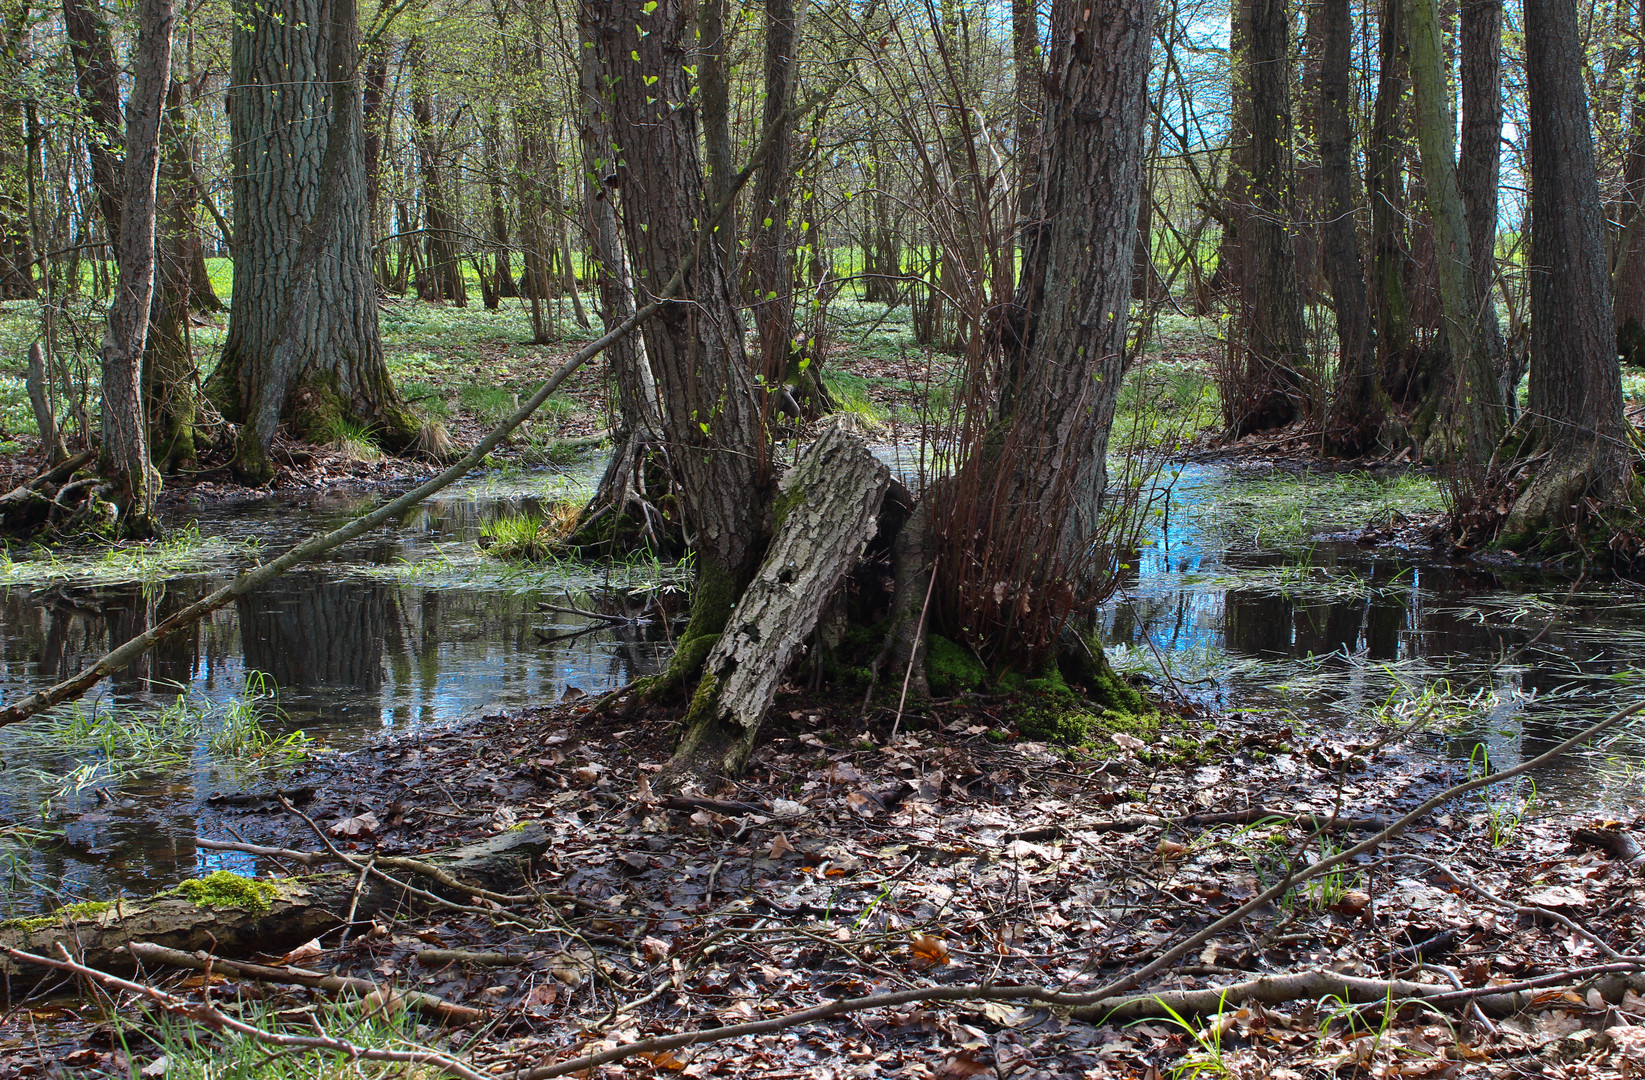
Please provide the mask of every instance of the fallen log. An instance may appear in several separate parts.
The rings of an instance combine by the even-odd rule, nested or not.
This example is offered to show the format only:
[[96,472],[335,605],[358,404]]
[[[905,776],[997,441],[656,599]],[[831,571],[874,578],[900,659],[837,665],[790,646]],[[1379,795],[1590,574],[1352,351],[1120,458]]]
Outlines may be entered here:
[[873,455],[864,442],[835,423],[804,450],[784,478],[776,503],[775,532],[764,561],[742,594],[703,665],[703,678],[694,696],[679,747],[657,782],[662,788],[707,776],[738,773],[746,765],[759,727],[774,700],[778,687],[818,622],[822,609],[859,558],[863,545],[874,533],[877,515],[890,481],[889,469]]
[[129,947],[130,952],[139,962],[230,974],[258,981],[312,988],[331,994],[351,993],[374,1005],[380,1004],[392,1010],[400,1006],[408,1007],[429,1018],[451,1023],[471,1023],[484,1019],[484,1010],[454,1004],[436,996],[413,990],[381,987],[371,980],[288,967],[277,967],[231,960],[203,951],[188,953],[145,942],[134,942]]
[[[147,899],[72,905],[49,915],[0,923],[0,947],[51,956],[62,943],[78,961],[105,971],[130,972],[134,967],[129,945],[138,941],[187,954],[200,951],[231,958],[279,952],[343,926],[352,902],[356,923],[410,901],[394,886],[370,875],[362,886],[357,867],[342,871],[283,878],[243,878],[224,872]],[[476,887],[501,892],[523,883],[528,865],[550,846],[549,836],[540,826],[531,825],[421,860],[469,888],[454,890],[436,882],[434,892],[450,891],[457,900]],[[44,976],[43,972],[0,959],[0,975],[6,976],[14,992]]]

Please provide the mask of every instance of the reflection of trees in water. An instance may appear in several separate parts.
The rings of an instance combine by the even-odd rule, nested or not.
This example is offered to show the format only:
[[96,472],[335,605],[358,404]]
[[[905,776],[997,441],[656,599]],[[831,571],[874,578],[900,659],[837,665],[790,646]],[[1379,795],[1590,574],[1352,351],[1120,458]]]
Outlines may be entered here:
[[[132,584],[85,586],[62,585],[45,591],[23,588],[6,590],[0,604],[0,658],[8,682],[33,689],[41,683],[64,680],[198,598],[206,584],[189,579],[157,587]],[[202,643],[211,639],[215,624],[208,622],[189,631],[169,637],[111,678],[112,689],[120,696],[139,695],[153,690],[165,696],[175,684],[186,683],[198,668]]]
[[386,589],[379,583],[350,580],[325,580],[315,575],[287,575],[236,601],[246,668],[268,673],[280,687],[346,687],[375,692],[383,685],[382,659],[386,616]]

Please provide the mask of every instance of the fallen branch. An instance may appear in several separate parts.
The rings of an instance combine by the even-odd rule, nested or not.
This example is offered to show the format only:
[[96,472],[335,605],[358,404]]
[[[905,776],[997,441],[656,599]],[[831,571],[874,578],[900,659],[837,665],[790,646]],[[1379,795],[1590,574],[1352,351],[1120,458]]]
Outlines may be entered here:
[[[1168,1006],[1181,1016],[1212,1015],[1226,1007],[1245,1002],[1277,1003],[1334,996],[1360,1005],[1417,1000],[1433,1006],[1476,1003],[1487,1012],[1509,1015],[1532,1003],[1521,995],[1527,991],[1605,974],[1645,970],[1645,963],[1604,965],[1555,974],[1510,985],[1455,991],[1433,984],[1354,977],[1322,969],[1256,978],[1244,983],[1190,991],[1170,991],[1088,1000],[1088,996],[1059,993],[1039,987],[972,985],[928,987],[835,1001],[764,1020],[646,1039],[518,1073],[519,1080],[549,1080],[641,1054],[654,1054],[694,1045],[765,1034],[853,1013],[916,1003],[972,1001],[1028,1001],[1051,1006],[1075,1005],[1071,1017],[1096,1023],[1169,1015]],[[1612,989],[1617,1000],[1638,979]]]
[[62,959],[54,959],[6,947],[4,951],[12,960],[65,971],[147,999],[166,1011],[219,1031],[227,1031],[270,1045],[288,1049],[329,1051],[354,1059],[414,1065],[432,1065],[462,1080],[490,1080],[460,1061],[434,1050],[393,1050],[365,1047],[328,1035],[299,1035],[268,1031],[225,1014],[206,1001],[194,1002],[179,998],[153,987],[121,978],[74,961],[65,951]]
[[428,949],[417,952],[416,957],[417,961],[424,966],[437,968],[453,964],[458,964],[488,967],[500,967],[515,966],[527,962],[529,958],[520,956],[496,952],[480,952],[456,949]]
[[[0,946],[27,952],[47,952],[66,942],[80,960],[104,970],[125,971],[132,965],[128,944],[136,940],[187,953],[205,949],[215,956],[243,956],[289,947],[330,932],[344,923],[349,905],[356,904],[356,919],[364,920],[413,896],[440,904],[472,910],[396,881],[385,883],[376,872],[355,900],[360,866],[354,863],[346,871],[318,873],[297,878],[259,879],[260,903],[253,906],[201,906],[173,891],[142,900],[120,900],[101,908],[67,908],[52,918],[0,922]],[[461,879],[467,878],[493,884],[523,882],[525,865],[546,851],[551,842],[547,833],[534,824],[415,862],[439,870],[441,876],[469,889]],[[14,994],[27,979],[9,963],[0,958],[0,973],[9,973]],[[501,914],[491,907],[485,913]]]
[[1599,848],[1605,851],[1614,859],[1625,864],[1637,875],[1645,875],[1645,851],[1631,833],[1619,828],[1579,828],[1572,831],[1572,838],[1575,842]]
[[140,962],[162,964],[194,970],[223,972],[258,981],[307,987],[335,994],[352,992],[363,998],[381,1002],[399,1002],[430,1018],[452,1023],[470,1023],[484,1020],[484,1010],[450,1003],[436,996],[413,990],[384,988],[371,980],[288,967],[274,967],[217,957],[203,950],[189,953],[145,942],[131,942],[128,952]]

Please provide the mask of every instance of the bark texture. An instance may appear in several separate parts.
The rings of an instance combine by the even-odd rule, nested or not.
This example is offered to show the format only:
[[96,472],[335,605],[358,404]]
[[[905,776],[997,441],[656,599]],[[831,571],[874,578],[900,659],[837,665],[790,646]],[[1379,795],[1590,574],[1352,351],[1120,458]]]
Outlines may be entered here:
[[779,520],[765,559],[737,603],[722,634],[704,662],[704,673],[686,719],[686,730],[662,781],[675,781],[688,776],[736,775],[745,768],[760,726],[782,680],[812,632],[825,605],[859,558],[863,544],[874,534],[876,518],[890,480],[889,471],[860,440],[835,423],[804,451],[784,477],[775,506]]
[[[1624,161],[1622,205],[1618,216],[1622,229],[1615,243],[1612,272],[1614,315],[1619,353],[1626,363],[1645,366],[1645,65],[1639,65],[1631,91],[1628,144]],[[1638,5],[1634,34],[1645,33],[1645,5]]]
[[1451,360],[1451,374],[1438,385],[1419,416],[1426,417],[1416,428],[1419,438],[1426,438],[1429,455],[1455,459],[1466,472],[1486,466],[1506,426],[1495,362],[1489,351],[1482,328],[1490,297],[1478,293],[1467,214],[1463,202],[1454,149],[1455,122],[1436,0],[1406,0],[1411,68],[1417,103],[1417,128],[1427,205],[1434,235],[1434,253],[1442,311],[1442,327]]
[[1505,424],[1514,417],[1519,369],[1511,368],[1493,300],[1496,275],[1496,249],[1503,114],[1502,89],[1502,0],[1463,0],[1460,10],[1461,94],[1463,107],[1458,168],[1458,181],[1466,218],[1474,273],[1475,302],[1479,307],[1479,337],[1476,345],[1496,373]]
[[1374,449],[1383,420],[1383,402],[1353,190],[1352,139],[1352,16],[1350,0],[1322,0],[1316,11],[1320,47],[1318,129],[1322,215],[1320,241],[1323,269],[1332,293],[1339,342],[1338,383],[1326,436],[1333,451],[1346,456],[1359,456]]
[[[668,549],[673,530],[658,505],[671,494],[672,484],[662,443],[663,424],[656,386],[642,336],[630,334],[613,343],[607,351],[607,362],[617,394],[612,457],[579,522],[577,539],[609,538],[605,545],[609,553],[619,544],[644,537],[659,554]],[[585,38],[580,53],[581,127],[587,223],[602,320],[606,327],[616,326],[635,312],[634,287],[615,206],[615,189],[604,182],[620,152],[615,144],[600,83],[601,61],[597,47]],[[660,490],[647,491],[648,468],[654,466],[650,479],[660,482]]]
[[764,552],[770,481],[770,447],[762,402],[744,350],[742,330],[718,245],[700,244],[699,224],[712,219],[715,207],[705,203],[695,108],[682,60],[688,56],[692,5],[680,0],[616,0],[606,3],[582,0],[582,21],[600,56],[613,142],[623,150],[612,174],[638,302],[647,302],[662,289],[688,252],[699,251],[681,294],[644,326],[644,338],[662,407],[665,442],[680,491],[685,522],[693,537],[698,570],[692,620],[682,640],[682,664],[702,655],[689,639],[716,636]]
[[1531,355],[1528,409],[1502,450],[1526,478],[1503,526],[1503,539],[1511,545],[1541,544],[1561,548],[1567,529],[1586,516],[1585,501],[1603,510],[1624,498],[1631,484],[1632,436],[1623,417],[1619,366],[1616,351],[1602,208],[1597,184],[1594,146],[1584,85],[1578,17],[1574,0],[1527,0],[1524,17],[1539,30],[1526,38],[1526,60],[1531,117],[1532,235],[1530,263]]
[[1411,399],[1415,354],[1413,325],[1406,285],[1412,266],[1405,227],[1406,205],[1402,162],[1405,156],[1404,123],[1408,77],[1402,0],[1382,0],[1380,8],[1378,81],[1373,111],[1373,121],[1366,149],[1367,187],[1371,202],[1371,301],[1378,357],[1384,387],[1392,399],[1402,403]]
[[113,499],[129,532],[146,533],[151,527],[149,520],[159,481],[149,459],[146,419],[142,394],[142,364],[154,294],[157,189],[161,151],[160,132],[169,82],[174,14],[172,0],[144,0],[139,10],[139,30],[133,57],[133,78],[127,106],[120,240],[116,246],[119,275],[102,350],[102,472],[114,482]]
[[1251,169],[1247,203],[1240,228],[1242,240],[1237,375],[1223,404],[1227,426],[1234,436],[1280,428],[1301,416],[1305,405],[1302,374],[1309,365],[1295,243],[1295,170],[1292,145],[1290,38],[1290,6],[1286,0],[1249,0],[1250,18],[1245,69],[1251,102]]
[[330,440],[344,421],[358,423],[389,449],[404,449],[416,442],[417,428],[392,385],[382,352],[367,209],[361,89],[356,73],[359,49],[354,0],[240,0],[235,9],[230,117],[235,239],[233,310],[223,355],[209,387],[225,417],[243,424],[240,468],[249,480],[272,476],[267,447],[282,422],[305,439]]
[[1126,363],[1125,349],[1142,181],[1148,67],[1155,12],[1153,0],[1107,0],[1079,3],[1058,1],[1051,11],[1047,104],[1037,220],[1015,302],[1029,317],[1020,349],[1007,354],[1000,415],[970,451],[958,477],[929,494],[933,554],[943,566],[933,603],[941,615],[934,622],[988,650],[999,648],[1016,658],[1035,660],[1054,647],[1063,616],[1089,596],[1100,566],[1094,548],[1103,530],[1107,442]]

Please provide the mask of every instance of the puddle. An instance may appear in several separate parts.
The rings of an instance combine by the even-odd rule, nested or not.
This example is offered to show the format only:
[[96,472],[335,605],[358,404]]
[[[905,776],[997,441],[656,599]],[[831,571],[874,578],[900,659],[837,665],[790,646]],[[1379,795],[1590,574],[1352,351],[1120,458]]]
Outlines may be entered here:
[[[386,733],[452,723],[476,712],[559,700],[571,689],[594,695],[661,669],[670,653],[668,613],[682,606],[678,572],[644,562],[601,568],[573,562],[516,566],[485,558],[475,545],[482,525],[501,513],[532,511],[559,498],[585,496],[598,476],[596,464],[568,472],[480,480],[448,490],[391,526],[339,549],[325,562],[295,570],[163,643],[79,703],[81,725],[89,726],[116,706],[158,711],[186,697],[196,721],[157,747],[98,748],[98,735],[81,736],[81,753],[47,748],[24,728],[0,729],[0,822],[14,822],[10,838],[0,828],[0,874],[15,857],[12,895],[0,901],[0,915],[34,910],[25,881],[73,895],[104,895],[113,887],[147,892],[196,873],[194,804],[213,792],[240,790],[250,778],[207,749],[230,703],[246,700],[247,677],[263,671],[278,689],[277,701],[258,703],[262,726],[276,737],[299,729],[323,747],[346,749]],[[31,561],[17,553],[0,566],[0,698],[11,700],[77,672],[111,649],[231,579],[235,570],[312,534],[336,527],[376,502],[366,498],[324,498],[295,504],[270,501],[196,513],[197,531],[154,551]],[[16,826],[67,827],[66,845],[53,850],[17,842]],[[119,770],[95,765],[109,757],[127,759]],[[634,616],[625,624],[595,616]]]
[[[1448,723],[1423,743],[1505,769],[1546,749],[1645,691],[1645,602],[1635,590],[1546,578],[1436,562],[1428,553],[1407,553],[1314,537],[1402,510],[1409,513],[1435,497],[1413,478],[1345,474],[1309,479],[1252,475],[1226,465],[1186,465],[1170,472],[1170,505],[1129,564],[1121,590],[1105,607],[1103,630],[1118,665],[1141,670],[1226,709],[1252,709],[1294,715],[1300,724],[1334,723],[1404,707],[1438,679],[1449,681]],[[1598,812],[1640,802],[1641,735],[1636,732],[1555,764],[1536,778],[1539,797]],[[1287,500],[1270,506],[1278,484]]]

